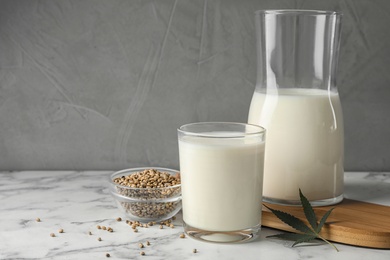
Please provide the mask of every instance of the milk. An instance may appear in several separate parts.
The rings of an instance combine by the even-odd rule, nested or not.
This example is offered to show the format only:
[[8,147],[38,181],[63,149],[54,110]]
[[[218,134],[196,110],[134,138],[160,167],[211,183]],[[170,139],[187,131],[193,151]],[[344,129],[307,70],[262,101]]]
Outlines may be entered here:
[[[191,136],[185,136],[179,139],[180,163],[182,190],[183,219],[186,224],[196,228],[211,231],[235,231],[260,225],[263,178],[264,148],[264,142],[258,137],[246,138],[229,138],[229,133],[213,132],[211,138]],[[215,136],[223,136],[227,138],[215,138]]]
[[267,141],[265,159],[263,196],[275,200],[291,200],[299,201],[299,187],[309,200],[321,200],[335,198],[343,193],[343,125],[341,104],[337,93],[316,89],[280,89],[278,94],[266,94],[258,92],[254,93],[249,112],[248,122],[262,126],[267,129]]

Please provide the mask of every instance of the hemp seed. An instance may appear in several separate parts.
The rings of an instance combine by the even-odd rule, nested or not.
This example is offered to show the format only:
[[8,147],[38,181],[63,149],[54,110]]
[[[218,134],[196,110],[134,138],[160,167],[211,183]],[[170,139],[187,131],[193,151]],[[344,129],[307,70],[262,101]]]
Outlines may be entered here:
[[185,238],[185,234],[183,233],[181,233],[179,237],[181,238]]
[[36,218],[36,222],[41,222],[41,219],[40,218]]
[[50,233],[50,235],[51,237],[55,237],[55,234],[54,233]]
[[122,188],[119,186],[116,187],[119,194],[127,197],[145,200],[145,202],[121,202],[122,207],[130,214],[142,218],[161,218],[174,211],[180,206],[180,201],[166,202],[147,202],[148,199],[164,199],[179,195],[181,191],[179,184],[181,183],[180,174],[172,175],[166,172],[161,172],[154,169],[146,169],[146,170],[115,178],[113,182],[119,185],[137,189],[132,189]]
[[142,251],[141,250],[140,255],[144,256],[146,254],[144,253],[146,252]]
[[64,230],[62,228],[58,230],[58,233],[64,233]]

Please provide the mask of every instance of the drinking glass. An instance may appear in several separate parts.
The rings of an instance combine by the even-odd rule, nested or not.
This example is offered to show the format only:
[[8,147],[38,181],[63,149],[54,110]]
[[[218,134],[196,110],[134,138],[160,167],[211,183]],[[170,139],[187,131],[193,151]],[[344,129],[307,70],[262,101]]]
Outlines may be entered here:
[[229,243],[248,241],[256,237],[261,226],[261,219],[263,176],[265,144],[265,129],[259,126],[240,123],[212,122],[202,122],[183,125],[178,130],[178,134],[182,191],[182,208],[185,233],[189,236],[203,241]]

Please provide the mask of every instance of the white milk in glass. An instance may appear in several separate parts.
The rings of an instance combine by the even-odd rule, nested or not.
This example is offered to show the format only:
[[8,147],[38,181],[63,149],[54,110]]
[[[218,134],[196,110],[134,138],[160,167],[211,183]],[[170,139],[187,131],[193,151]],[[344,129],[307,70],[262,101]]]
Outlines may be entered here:
[[[253,227],[260,224],[264,159],[264,142],[259,137],[247,138],[208,138],[192,136],[185,136],[179,140],[180,166],[182,189],[183,219],[186,224],[196,228],[212,231],[233,231]],[[213,136],[228,136],[233,133],[212,132]]]
[[309,200],[322,200],[337,197],[343,193],[343,125],[341,104],[337,93],[318,89],[303,89],[294,88],[290,89],[279,89],[277,94],[255,92],[250,106],[248,122],[262,126],[267,129],[267,141],[265,159],[263,196],[270,199],[279,200],[299,201],[299,187]]

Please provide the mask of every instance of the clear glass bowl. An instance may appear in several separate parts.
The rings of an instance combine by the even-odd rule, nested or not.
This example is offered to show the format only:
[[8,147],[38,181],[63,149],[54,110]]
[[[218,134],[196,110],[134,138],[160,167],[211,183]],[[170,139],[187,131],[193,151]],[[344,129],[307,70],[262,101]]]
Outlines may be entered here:
[[165,172],[171,175],[176,175],[180,172],[172,169],[157,167],[141,167],[139,168],[134,168],[122,170],[114,173],[110,175],[109,184],[110,192],[115,200],[118,207],[121,211],[127,215],[130,219],[142,222],[161,221],[168,219],[172,217],[179,212],[182,206],[181,201],[181,184],[160,188],[134,188],[118,184],[114,182],[116,178],[129,175],[134,173],[141,172],[148,169],[153,169],[161,172]]

